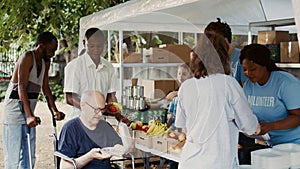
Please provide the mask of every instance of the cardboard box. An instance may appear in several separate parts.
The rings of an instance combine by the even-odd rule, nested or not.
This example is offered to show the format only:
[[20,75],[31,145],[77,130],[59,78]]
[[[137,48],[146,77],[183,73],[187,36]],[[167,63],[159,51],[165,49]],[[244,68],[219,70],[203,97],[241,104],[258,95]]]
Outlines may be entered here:
[[262,45],[269,44],[280,44],[280,42],[288,42],[289,40],[289,32],[287,31],[259,31],[258,34],[258,42],[256,43],[260,44],[264,44]]
[[281,42],[280,45],[280,62],[299,63],[299,45],[297,41],[292,41],[294,42]]
[[270,50],[271,54],[271,57],[275,63],[279,63],[280,61],[280,44],[266,44],[268,45],[264,45]]
[[152,148],[159,151],[166,153],[167,153],[168,149],[167,143],[167,139],[161,136],[154,136],[152,140]]
[[178,140],[170,138],[165,138],[162,136],[154,136],[152,140],[152,148],[156,150],[160,151],[164,153],[170,153],[170,151],[169,151],[171,147],[176,145],[178,142]]
[[152,54],[150,58],[150,62],[155,63],[169,63],[169,60],[170,52],[167,51],[163,49],[157,48],[153,48],[153,50]]
[[[123,56],[123,63],[141,63],[141,54],[139,53],[124,53]],[[119,56],[117,53],[116,58],[116,60],[119,64],[120,60]]]
[[141,63],[141,54],[139,53],[130,53],[128,57],[124,58],[123,62],[126,63]]
[[179,63],[183,62],[186,63],[190,62],[190,54],[191,48],[187,45],[182,45],[168,44],[166,45],[160,46],[161,48],[167,51],[169,51],[169,62],[172,63]]
[[163,79],[159,80],[142,80],[142,84],[144,87],[144,96],[147,98],[154,99],[161,98],[165,96],[171,91],[175,90],[176,88],[174,87],[178,86],[176,80],[170,79]]
[[170,55],[168,51],[162,49],[156,48],[152,48],[152,47],[148,49],[144,48],[143,51],[143,62],[146,63],[168,63],[169,61],[169,55]]
[[155,48],[143,49],[143,62],[148,63],[188,63],[190,60],[190,53],[191,49],[189,46],[185,45],[180,45],[168,44],[166,45],[160,45],[160,47],[159,48]]
[[135,136],[136,140],[135,140],[137,144],[148,147],[148,148],[152,148],[152,141],[153,137],[152,135],[148,135],[146,132],[137,130],[135,132]]

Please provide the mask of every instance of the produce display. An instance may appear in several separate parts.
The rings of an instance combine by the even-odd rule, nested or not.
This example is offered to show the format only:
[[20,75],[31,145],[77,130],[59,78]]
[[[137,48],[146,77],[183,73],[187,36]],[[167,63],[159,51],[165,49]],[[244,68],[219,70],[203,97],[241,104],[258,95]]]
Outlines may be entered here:
[[155,120],[151,120],[147,123],[149,124],[149,129],[146,131],[148,135],[149,134],[158,136],[162,136],[164,134],[169,132],[171,128],[170,126],[169,129],[166,125],[166,124],[161,123],[161,121],[157,120],[153,121]]
[[132,122],[130,126],[133,130],[141,130],[147,133],[148,134],[158,136],[162,136],[170,131],[171,127],[168,128],[168,127],[159,120],[151,120],[147,123],[149,124],[143,125],[144,124],[140,121]]
[[165,139],[166,138],[171,138],[176,139],[180,142],[184,142],[186,139],[186,134],[182,132],[179,133],[177,132],[172,131],[168,133],[167,133],[164,134]]
[[136,121],[132,123],[130,127],[135,131],[136,135],[136,143],[145,146],[149,148],[155,149],[165,153],[180,153],[184,144],[185,144],[186,137],[186,133],[171,130],[171,127],[168,128],[166,125],[159,120],[151,120],[147,123],[149,124],[144,124],[140,121]]
[[[127,118],[130,117],[135,116],[130,125],[130,127],[135,133],[135,139],[137,144],[166,153],[180,153],[185,143],[186,137],[186,133],[171,130],[171,127],[168,127],[163,119],[165,116],[165,112],[161,110],[152,110],[141,112],[128,112],[127,109],[123,109],[121,104],[115,102],[111,102],[107,107],[110,112],[114,113],[121,112],[127,116]],[[113,148],[105,151],[110,153],[114,152]]]

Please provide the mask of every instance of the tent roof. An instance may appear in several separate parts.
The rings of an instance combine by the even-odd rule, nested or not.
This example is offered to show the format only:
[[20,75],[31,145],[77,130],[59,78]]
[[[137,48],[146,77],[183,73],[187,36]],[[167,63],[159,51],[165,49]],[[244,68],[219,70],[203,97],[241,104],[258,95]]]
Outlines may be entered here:
[[[101,11],[84,17],[80,19],[80,34],[82,35],[88,28],[97,27],[103,30],[125,30],[130,31],[134,30],[139,31],[162,31],[185,32],[202,32],[207,24],[212,21],[216,21],[217,16],[230,25],[234,34],[247,34],[249,27],[249,23],[253,22],[268,21],[282,19],[287,19],[294,18],[293,8],[291,0],[175,0],[132,0],[127,2]],[[295,26],[288,26],[290,27],[279,29],[287,29],[292,32],[296,32]],[[253,30],[258,30],[258,28],[254,28]],[[267,28],[261,28],[265,30]]]

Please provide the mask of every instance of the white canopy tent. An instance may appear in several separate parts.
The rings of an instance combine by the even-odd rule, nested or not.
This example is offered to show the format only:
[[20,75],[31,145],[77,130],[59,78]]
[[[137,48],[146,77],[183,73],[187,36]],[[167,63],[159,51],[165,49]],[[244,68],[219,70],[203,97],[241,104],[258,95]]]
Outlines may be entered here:
[[[118,37],[123,37],[123,31],[152,31],[179,32],[202,33],[204,29],[209,22],[214,21],[219,17],[223,21],[228,23],[232,30],[233,34],[239,34],[246,35],[250,33],[257,34],[258,30],[274,29],[274,27],[268,27],[268,28],[259,26],[249,27],[250,23],[259,22],[268,22],[276,20],[287,20],[290,24],[290,20],[298,26],[292,25],[284,26],[280,25],[280,30],[288,30],[292,33],[299,32],[300,32],[300,0],[132,0],[127,2],[101,11],[84,17],[80,19],[79,46],[79,52],[82,48],[82,41],[85,31],[90,28],[95,27],[105,30],[116,30],[120,32]],[[120,46],[120,56],[122,56],[122,49]],[[120,77],[122,75],[121,68],[120,70]],[[299,33],[298,34],[298,39],[300,39]],[[120,86],[123,86],[121,82]]]
[[[204,28],[209,22],[214,21],[219,17],[230,25],[234,34],[247,34],[249,29],[249,23],[254,22],[270,21],[275,20],[296,18],[293,11],[293,3],[294,5],[294,10],[300,8],[298,0],[175,0],[132,0],[127,2],[104,10],[85,17],[81,18],[80,23],[80,38],[84,34],[85,30],[91,27],[97,27],[104,30],[153,31],[191,32],[203,32]],[[292,32],[296,32],[295,26],[289,27],[281,29],[287,29]],[[258,29],[253,29],[254,34]]]

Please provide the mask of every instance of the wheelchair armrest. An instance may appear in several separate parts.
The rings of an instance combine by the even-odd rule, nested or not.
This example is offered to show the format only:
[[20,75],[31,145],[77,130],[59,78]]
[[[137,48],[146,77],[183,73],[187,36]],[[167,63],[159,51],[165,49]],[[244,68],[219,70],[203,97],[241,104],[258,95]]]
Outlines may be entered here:
[[74,159],[67,156],[57,151],[55,151],[54,154],[54,156],[60,157],[60,158],[69,162],[73,164],[74,168],[75,169],[77,169],[76,163]]

